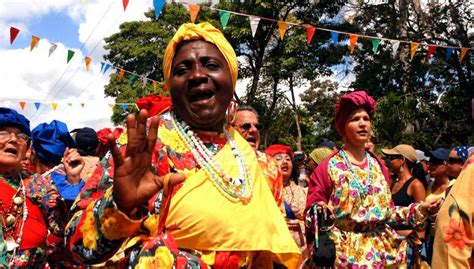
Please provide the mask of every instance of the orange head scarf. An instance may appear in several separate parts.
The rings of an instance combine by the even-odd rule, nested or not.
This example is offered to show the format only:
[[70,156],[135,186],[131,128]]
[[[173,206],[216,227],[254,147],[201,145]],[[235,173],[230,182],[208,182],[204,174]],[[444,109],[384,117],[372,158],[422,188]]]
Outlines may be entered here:
[[237,63],[237,58],[233,48],[224,36],[221,31],[217,29],[209,23],[204,22],[198,24],[188,23],[181,25],[177,32],[169,42],[164,55],[163,64],[163,71],[166,85],[169,89],[169,82],[171,74],[171,67],[175,54],[177,45],[182,41],[193,40],[203,40],[215,45],[219,50],[227,61],[231,74],[233,86],[233,91],[235,88],[238,72]]

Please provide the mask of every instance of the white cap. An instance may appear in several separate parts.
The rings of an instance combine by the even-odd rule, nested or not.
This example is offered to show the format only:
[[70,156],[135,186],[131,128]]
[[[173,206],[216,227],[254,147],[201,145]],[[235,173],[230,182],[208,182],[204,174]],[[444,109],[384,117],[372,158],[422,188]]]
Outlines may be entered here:
[[420,150],[416,150],[417,160],[419,162],[425,160],[425,161],[429,161],[430,158],[426,156],[424,152]]

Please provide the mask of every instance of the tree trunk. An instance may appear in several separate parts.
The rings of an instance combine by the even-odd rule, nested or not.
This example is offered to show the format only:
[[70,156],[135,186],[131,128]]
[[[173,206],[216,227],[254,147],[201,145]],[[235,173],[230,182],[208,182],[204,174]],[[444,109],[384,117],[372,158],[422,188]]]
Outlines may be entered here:
[[[279,77],[274,77],[274,82],[273,86],[272,99],[270,107],[267,113],[266,114],[266,118],[268,119],[272,119],[273,115],[278,99],[278,89]],[[265,133],[264,140],[264,144],[265,148],[266,148],[268,144],[269,134],[268,130],[270,130],[271,125],[272,121],[268,121],[268,125],[264,127],[267,131]]]
[[295,95],[294,93],[293,76],[290,76],[289,79],[289,89],[291,94],[292,102],[291,106],[292,105],[294,112],[294,116],[297,129],[297,138],[296,143],[297,151],[302,151],[301,143],[302,139],[302,135],[300,126],[299,121],[299,116],[298,109],[296,105]]

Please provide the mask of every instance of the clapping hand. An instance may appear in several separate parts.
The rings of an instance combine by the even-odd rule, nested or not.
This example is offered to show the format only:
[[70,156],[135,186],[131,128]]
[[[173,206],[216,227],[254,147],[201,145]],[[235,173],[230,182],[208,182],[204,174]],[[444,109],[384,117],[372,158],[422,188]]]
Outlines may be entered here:
[[67,181],[71,184],[77,184],[81,181],[80,174],[85,165],[84,161],[77,150],[78,149],[70,148],[72,149],[66,148],[63,157],[63,163],[65,170],[67,178]]

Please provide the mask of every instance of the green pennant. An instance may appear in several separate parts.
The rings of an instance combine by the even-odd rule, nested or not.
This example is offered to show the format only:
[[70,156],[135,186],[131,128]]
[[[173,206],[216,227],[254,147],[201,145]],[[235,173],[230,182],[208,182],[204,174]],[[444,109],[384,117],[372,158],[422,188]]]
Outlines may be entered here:
[[69,63],[69,62],[72,58],[74,56],[75,52],[69,49],[68,52],[67,59],[67,63]]
[[226,11],[219,11],[219,13],[220,21],[222,25],[222,29],[226,30],[225,29],[228,23],[230,17],[230,13]]
[[373,46],[373,50],[374,54],[377,54],[378,52],[378,48],[380,43],[380,39],[376,38],[375,37],[372,41]]
[[137,80],[137,76],[134,72],[130,78],[129,77],[128,83],[131,84]]

